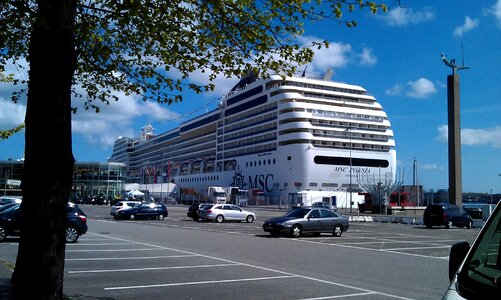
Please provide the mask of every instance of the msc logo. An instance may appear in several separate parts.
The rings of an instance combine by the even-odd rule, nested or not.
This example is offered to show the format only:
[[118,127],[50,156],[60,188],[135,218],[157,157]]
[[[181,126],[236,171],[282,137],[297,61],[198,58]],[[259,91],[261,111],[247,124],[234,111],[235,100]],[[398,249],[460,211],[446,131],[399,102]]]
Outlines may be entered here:
[[253,177],[248,175],[246,182],[244,175],[238,166],[233,177],[233,181],[232,186],[238,187],[242,189],[259,189],[269,193],[273,190],[273,174],[258,174]]

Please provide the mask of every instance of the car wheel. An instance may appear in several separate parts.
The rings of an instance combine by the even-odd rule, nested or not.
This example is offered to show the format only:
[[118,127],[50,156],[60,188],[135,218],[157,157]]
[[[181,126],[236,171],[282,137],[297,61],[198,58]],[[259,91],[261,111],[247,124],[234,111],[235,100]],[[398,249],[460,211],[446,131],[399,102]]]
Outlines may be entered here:
[[447,229],[451,229],[453,227],[453,223],[450,219],[446,224],[445,226]]
[[0,242],[3,242],[7,236],[7,233],[5,228],[1,226],[0,227]]
[[161,213],[158,217],[158,221],[159,220],[161,221],[165,219],[165,216],[162,214]]
[[302,234],[302,230],[301,226],[296,224],[296,225],[293,226],[291,230],[291,236],[295,238],[297,238],[301,236]]
[[432,227],[432,225],[428,224],[426,224],[426,228],[431,229]]
[[472,221],[468,221],[467,226],[466,225],[467,229],[471,229],[473,226]]
[[222,223],[224,220],[224,216],[222,215],[218,215],[215,219],[216,222],[218,223]]
[[195,221],[199,221],[199,217],[193,217],[191,218]]
[[129,217],[130,220],[134,220],[135,219],[135,215],[133,214],[132,213]]
[[340,237],[341,236],[343,231],[342,226],[338,224],[338,225],[335,226],[333,231],[332,234],[332,235],[336,237]]
[[66,228],[66,238],[65,238],[67,243],[74,243],[78,240],[79,236],[78,230],[74,227],[69,226],[71,227]]
[[248,223],[252,223],[254,221],[254,217],[252,215],[248,215],[246,218],[246,222]]

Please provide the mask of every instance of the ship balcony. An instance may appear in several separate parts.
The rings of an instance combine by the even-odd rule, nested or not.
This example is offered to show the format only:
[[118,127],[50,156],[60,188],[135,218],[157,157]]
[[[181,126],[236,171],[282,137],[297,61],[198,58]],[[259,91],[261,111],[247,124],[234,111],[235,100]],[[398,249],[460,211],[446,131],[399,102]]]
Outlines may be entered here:
[[282,134],[279,135],[277,141],[280,142],[295,140],[312,140],[314,137],[309,131],[307,132],[293,132]]
[[279,120],[290,119],[301,118],[305,119],[307,118],[311,118],[311,113],[308,113],[304,111],[294,111],[290,112],[284,112],[279,114]]
[[278,131],[288,130],[303,129],[307,129],[309,130],[314,128],[310,122],[306,121],[296,121],[294,122],[289,122],[284,124],[280,124],[278,127]]

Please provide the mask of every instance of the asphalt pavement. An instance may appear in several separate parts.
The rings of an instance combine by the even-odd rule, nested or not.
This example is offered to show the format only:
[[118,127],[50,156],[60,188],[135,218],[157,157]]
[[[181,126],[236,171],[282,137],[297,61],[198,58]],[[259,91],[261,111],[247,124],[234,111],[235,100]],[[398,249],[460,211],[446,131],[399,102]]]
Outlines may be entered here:
[[12,295],[11,286],[11,278],[13,270],[11,269],[9,265],[6,261],[0,260],[0,299],[3,299],[8,300],[13,299]]

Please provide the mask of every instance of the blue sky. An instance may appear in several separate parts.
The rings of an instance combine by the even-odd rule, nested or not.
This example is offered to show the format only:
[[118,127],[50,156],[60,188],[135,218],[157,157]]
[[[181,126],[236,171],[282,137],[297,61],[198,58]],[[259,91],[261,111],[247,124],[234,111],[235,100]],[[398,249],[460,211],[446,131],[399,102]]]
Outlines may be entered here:
[[[333,69],[332,80],[361,85],[377,98],[389,116],[395,135],[398,165],[405,173],[405,184],[412,184],[413,160],[417,159],[419,180],[425,190],[448,189],[447,122],[447,77],[452,71],[439,59],[442,52],[461,65],[463,48],[465,65],[471,68],[460,72],[463,192],[501,193],[501,0],[479,1],[417,1],[402,1],[406,8],[390,7],[388,14],[375,15],[359,11],[344,16],[357,20],[358,26],[352,29],[334,22],[307,23],[302,42],[329,40],[330,48],[319,51],[307,69],[308,76],[319,76],[329,69]],[[73,149],[76,160],[83,162],[104,162],[110,156],[114,140],[119,136],[137,136],[142,126],[150,122],[159,133],[176,126],[188,118],[204,112],[207,105],[211,110],[218,97],[230,89],[237,79],[216,79],[216,92],[204,95],[184,94],[184,103],[169,106],[148,102],[118,93],[121,101],[102,108],[101,113],[79,112],[73,119]],[[0,84],[0,129],[13,128],[24,121],[25,103],[12,104],[8,99],[13,87],[8,84]],[[21,133],[5,141],[0,141],[0,160],[23,158],[25,134]],[[206,82],[201,72],[196,72],[190,78],[196,82]],[[26,78],[26,73],[10,68],[16,76]]]

